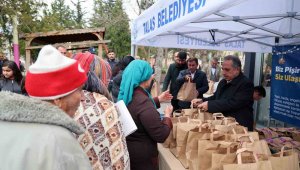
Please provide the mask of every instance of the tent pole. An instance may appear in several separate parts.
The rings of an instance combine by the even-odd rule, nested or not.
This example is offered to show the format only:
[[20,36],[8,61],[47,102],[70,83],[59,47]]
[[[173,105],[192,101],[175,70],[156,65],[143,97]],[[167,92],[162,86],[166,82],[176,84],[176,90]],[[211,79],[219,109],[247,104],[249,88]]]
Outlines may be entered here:
[[[243,20],[238,19],[238,20],[235,21],[252,27],[253,27],[257,29],[258,29],[272,33],[277,35],[283,37],[283,34],[282,33],[275,30],[264,27],[260,25],[256,24]],[[228,17],[228,15],[218,12],[216,13],[213,14],[220,16],[221,17]]]
[[133,45],[132,43],[131,48],[131,56],[135,57],[137,55],[135,53],[136,45]]
[[[289,34],[292,34],[292,23],[293,25],[292,19],[294,18],[289,18],[290,24],[289,30]],[[294,12],[294,0],[292,0],[291,11],[289,12]]]

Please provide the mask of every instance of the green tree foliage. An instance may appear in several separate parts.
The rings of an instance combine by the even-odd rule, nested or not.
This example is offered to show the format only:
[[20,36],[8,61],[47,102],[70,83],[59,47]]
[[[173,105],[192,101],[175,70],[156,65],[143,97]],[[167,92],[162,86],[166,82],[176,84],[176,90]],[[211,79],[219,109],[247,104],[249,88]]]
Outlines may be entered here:
[[149,7],[155,3],[155,1],[153,0],[136,0],[137,4],[139,8],[139,14],[140,14],[145,10],[149,8]]
[[[0,47],[5,40],[11,45],[12,43],[12,16],[17,14],[19,23],[18,28],[19,34],[27,33],[42,32],[60,30],[77,28],[96,27],[106,27],[105,39],[112,40],[108,45],[109,49],[114,50],[119,57],[130,53],[130,39],[129,20],[127,15],[123,9],[121,0],[94,0],[94,13],[88,24],[84,17],[86,13],[82,8],[81,4],[86,2],[83,0],[72,0],[74,7],[66,4],[64,0],[55,0],[49,5],[43,0],[27,0],[23,1],[15,0],[3,0],[0,4],[0,32],[2,36],[0,40]],[[19,41],[21,48],[21,55],[25,56],[25,50],[24,48],[25,44],[23,40]]]
[[72,0],[73,5],[76,7],[75,14],[75,25],[76,23],[75,27],[78,28],[84,28],[86,24],[85,25],[84,15],[86,14],[85,10],[84,12],[81,5],[82,1],[83,3],[84,1],[77,0],[77,2],[73,2]]
[[[141,47],[139,48],[138,49],[138,55],[142,58],[149,59],[147,58],[151,56],[152,55],[157,54],[157,48],[153,47]],[[138,5],[138,14],[140,15],[143,11],[147,9],[156,2],[153,0],[136,0],[136,4]]]
[[266,65],[271,67],[272,65],[272,53],[268,53],[267,56],[267,58],[265,62],[266,62]]
[[[75,7],[76,7],[76,14],[69,6],[65,4],[64,0],[54,0],[51,5],[48,6],[45,1],[37,0],[28,0],[24,1],[14,0],[5,0],[0,3],[0,31],[3,35],[0,41],[0,45],[1,47],[6,40],[10,44],[12,44],[12,16],[17,14],[18,18],[18,30],[19,34],[60,30],[71,28],[84,28],[84,22],[83,17],[85,14],[82,10],[80,0],[77,0]],[[19,41],[20,47],[20,51],[21,55],[25,56],[25,48],[24,50],[25,42],[22,40]]]
[[43,11],[43,17],[41,21],[43,31],[48,31],[57,30],[70,29],[75,28],[76,23],[75,20],[75,15],[73,10],[67,5],[66,5],[64,0],[56,0],[50,5],[52,9],[46,8]]
[[[3,46],[3,43],[8,42],[10,46],[12,43],[12,17],[17,14],[19,24],[18,29],[19,33],[25,33],[38,31],[39,24],[38,17],[39,19],[39,14],[38,9],[44,6],[45,6],[45,4],[41,2],[37,2],[36,0],[28,0],[24,1],[12,0],[5,0],[1,2],[0,7],[0,23],[1,27],[0,29],[3,34],[2,41],[0,41],[0,45]],[[24,55],[24,43],[21,39],[20,44],[21,50],[21,55]]]
[[105,27],[106,29],[105,39],[111,40],[111,41],[108,45],[109,49],[113,50],[116,52],[117,56],[124,56],[129,54],[130,52],[130,33],[128,21],[129,21],[127,14],[124,11],[122,7],[122,1],[120,0],[109,0],[105,1],[101,0],[94,0],[94,10],[95,12],[91,20],[91,26],[94,27]]

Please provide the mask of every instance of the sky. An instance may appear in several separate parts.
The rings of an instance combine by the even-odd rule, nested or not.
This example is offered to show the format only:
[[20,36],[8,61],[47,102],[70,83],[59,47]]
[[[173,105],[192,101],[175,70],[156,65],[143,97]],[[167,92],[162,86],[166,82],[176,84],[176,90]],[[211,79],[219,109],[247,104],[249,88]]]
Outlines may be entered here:
[[[138,15],[138,9],[137,5],[136,0],[122,0],[123,2],[123,7],[128,16],[131,21],[135,19]],[[91,7],[93,4],[93,0],[80,0],[84,3],[82,3],[83,10],[87,12],[87,17],[91,16],[93,14],[91,13],[88,12],[89,10],[89,9],[93,9]],[[74,5],[72,4],[71,0],[65,0],[65,3],[71,7],[72,9]],[[55,0],[42,0],[45,2],[49,5]],[[77,2],[77,0],[73,0],[75,2]]]
[[138,14],[138,9],[137,5],[136,0],[123,0],[123,7],[124,7],[126,12],[129,17],[130,20],[135,20],[133,19],[137,18]]

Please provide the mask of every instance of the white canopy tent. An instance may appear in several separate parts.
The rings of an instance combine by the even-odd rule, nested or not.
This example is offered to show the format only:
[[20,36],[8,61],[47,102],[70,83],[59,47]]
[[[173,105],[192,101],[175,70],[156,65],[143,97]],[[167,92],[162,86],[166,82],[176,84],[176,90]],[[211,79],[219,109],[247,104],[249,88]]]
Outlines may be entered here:
[[132,24],[132,54],[136,45],[147,46],[173,48],[204,49],[241,51],[246,52],[256,52],[261,53],[272,52],[272,46],[279,45],[289,45],[300,44],[300,0],[160,0],[141,14]]

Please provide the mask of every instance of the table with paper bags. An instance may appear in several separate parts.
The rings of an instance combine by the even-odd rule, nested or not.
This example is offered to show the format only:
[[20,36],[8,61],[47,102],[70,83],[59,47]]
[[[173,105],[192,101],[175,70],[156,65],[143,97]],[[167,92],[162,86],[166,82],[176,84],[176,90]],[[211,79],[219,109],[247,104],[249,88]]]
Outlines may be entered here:
[[239,125],[234,118],[224,116],[220,113],[215,113],[213,114],[196,109],[190,108],[192,109],[183,109],[172,114],[177,117],[172,117],[173,128],[168,137],[163,144],[163,147],[168,148],[173,155],[178,159],[184,168],[192,170],[233,170],[237,169],[264,170],[299,170],[299,162],[296,154],[292,148],[283,147],[280,152],[272,155],[266,141],[264,140],[259,140],[259,136],[257,132],[249,132],[246,127]]

